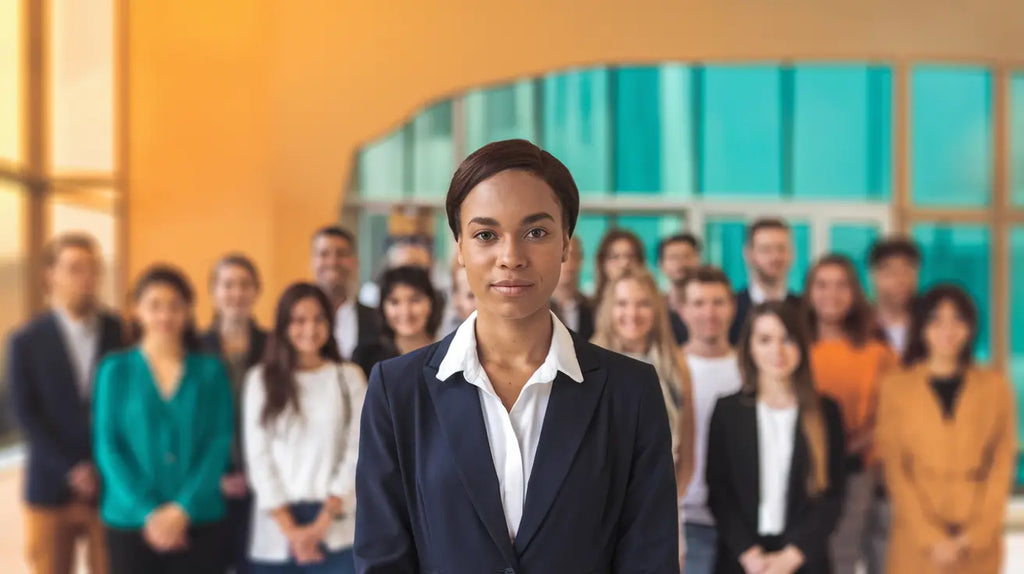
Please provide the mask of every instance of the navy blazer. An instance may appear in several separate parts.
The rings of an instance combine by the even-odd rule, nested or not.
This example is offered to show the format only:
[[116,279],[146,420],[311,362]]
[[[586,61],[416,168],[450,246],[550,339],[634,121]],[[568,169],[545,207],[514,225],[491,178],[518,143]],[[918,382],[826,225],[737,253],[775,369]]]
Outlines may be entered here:
[[437,380],[436,373],[454,335],[410,354],[379,363],[371,372],[362,417],[356,484],[358,506],[354,547],[356,570],[361,573],[583,573],[628,572],[678,573],[678,516],[669,425],[657,376],[651,366],[594,346],[575,335],[573,341],[585,381],[576,383],[560,372],[554,381],[516,540],[510,540],[486,432],[478,388],[467,382],[460,371],[446,381]]
[[[742,331],[747,319],[747,316],[754,305],[748,288],[745,288],[736,295],[736,311],[733,322],[729,331],[729,341],[734,346],[738,344]],[[786,296],[785,303],[790,306],[795,310],[800,310],[802,303],[800,295],[789,291]]]
[[[89,400],[81,394],[56,314],[49,312],[39,316],[10,336],[5,377],[10,390],[14,412],[28,446],[27,473],[24,482],[26,503],[39,506],[59,506],[70,502],[72,493],[67,481],[67,474],[77,463],[92,460],[91,426]],[[117,316],[100,313],[100,340],[95,365],[99,365],[100,357],[123,346],[121,325]]]

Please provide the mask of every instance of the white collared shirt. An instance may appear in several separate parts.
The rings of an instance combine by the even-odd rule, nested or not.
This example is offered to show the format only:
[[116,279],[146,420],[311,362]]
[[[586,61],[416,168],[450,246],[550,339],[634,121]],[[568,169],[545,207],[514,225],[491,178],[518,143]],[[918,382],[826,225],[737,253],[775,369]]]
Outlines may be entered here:
[[758,534],[765,536],[778,535],[785,531],[789,479],[797,429],[798,409],[795,405],[787,408],[772,408],[758,400],[756,407],[757,426],[758,430],[759,466],[760,477],[759,488],[760,498],[758,518]]
[[351,360],[352,354],[358,344],[358,333],[359,329],[358,325],[357,302],[354,298],[350,297],[336,310],[334,333],[342,359],[347,361]]
[[784,285],[780,291],[782,297],[770,297],[757,282],[751,281],[748,286],[748,291],[751,301],[755,306],[769,300],[776,301],[782,301],[786,299],[786,295],[788,292],[788,286]]
[[83,399],[91,396],[91,383],[98,352],[100,331],[98,316],[94,314],[82,320],[76,320],[72,318],[63,309],[57,309],[55,313],[75,379],[76,384]]
[[477,315],[475,311],[458,328],[449,348],[438,369],[437,378],[445,382],[454,374],[461,372],[468,383],[478,387],[483,416],[492,458],[497,476],[506,522],[511,538],[515,539],[521,521],[528,486],[554,379],[559,371],[578,383],[583,383],[583,377],[570,332],[552,312],[553,333],[548,353],[543,363],[525,383],[511,411],[507,411],[494,389],[479,360],[475,330]]

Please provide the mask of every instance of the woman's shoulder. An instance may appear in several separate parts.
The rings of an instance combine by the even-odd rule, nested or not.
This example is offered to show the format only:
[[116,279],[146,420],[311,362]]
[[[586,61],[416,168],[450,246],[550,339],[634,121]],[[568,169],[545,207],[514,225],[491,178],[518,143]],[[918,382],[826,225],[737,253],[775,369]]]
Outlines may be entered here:
[[100,371],[120,368],[124,365],[129,364],[138,354],[138,349],[134,346],[106,353],[100,363]]

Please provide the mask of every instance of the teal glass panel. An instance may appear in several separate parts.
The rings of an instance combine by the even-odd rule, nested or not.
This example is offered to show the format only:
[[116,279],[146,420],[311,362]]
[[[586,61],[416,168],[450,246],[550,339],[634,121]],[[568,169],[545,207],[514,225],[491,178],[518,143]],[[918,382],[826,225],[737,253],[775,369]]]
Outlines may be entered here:
[[531,80],[525,80],[513,84],[471,91],[466,94],[464,101],[467,154],[488,143],[508,139],[521,138],[536,142],[538,140],[535,104],[536,92],[535,83]]
[[594,291],[596,283],[595,265],[597,250],[602,238],[609,228],[608,216],[601,214],[581,214],[578,220],[574,235],[580,238],[583,248],[583,263],[580,275],[581,292],[592,295]]
[[360,281],[364,282],[374,280],[381,269],[384,258],[385,246],[389,231],[387,214],[363,212],[359,219],[359,231],[358,244]]
[[647,67],[618,69],[612,72],[615,97],[614,112],[615,192],[620,193],[640,192],[651,193],[660,191],[662,170],[660,107],[660,76],[658,67]]
[[445,196],[454,168],[454,155],[452,133],[452,105],[449,100],[432,106],[418,114],[411,124],[411,134],[413,174],[412,192],[414,197],[423,198],[436,198]]
[[707,196],[780,196],[782,191],[782,161],[781,72],[777,66],[712,66],[699,71],[700,93],[699,109],[701,126],[700,173],[701,193]]
[[922,66],[914,69],[911,80],[912,197],[915,204],[929,206],[986,206],[990,203],[992,184],[992,83],[990,71],[983,69]]
[[359,154],[358,163],[358,183],[360,195],[365,198],[379,199],[402,199],[408,191],[408,166],[411,162],[407,147],[408,130],[402,128],[364,147]]
[[[738,220],[715,219],[707,222],[705,228],[704,243],[705,259],[708,263],[721,267],[728,277],[736,291],[743,289],[748,284],[748,273],[743,254],[745,239],[746,222]],[[805,275],[810,263],[811,245],[809,224],[800,222],[791,222],[794,253],[793,263],[788,278],[790,291],[801,292]]]
[[1011,107],[1010,111],[1011,119],[1010,131],[1011,145],[1011,170],[1012,186],[1011,191],[1013,204],[1020,206],[1024,204],[1024,72],[1011,75]]
[[694,141],[696,134],[696,122],[694,118],[694,103],[697,99],[694,95],[694,70],[687,66],[674,64],[663,64],[659,69],[659,81],[660,149],[661,153],[660,168],[661,174],[660,178],[661,186],[659,192],[664,196],[691,198],[696,194],[697,155]]
[[545,77],[543,81],[543,147],[564,163],[572,174],[581,193],[607,193],[613,191],[612,172],[613,168],[611,145],[611,110],[609,93],[610,73],[607,69],[590,69],[554,74]]
[[878,237],[880,232],[877,225],[867,224],[850,224],[844,223],[832,225],[830,231],[830,251],[843,254],[851,258],[857,268],[859,280],[866,291],[870,293],[872,285],[868,280],[868,269],[867,258],[871,246]]
[[991,277],[992,270],[990,254],[991,234],[986,226],[970,225],[920,224],[913,227],[913,237],[921,247],[923,261],[921,273],[922,291],[939,282],[948,282],[956,284],[965,289],[972,297],[979,311],[979,335],[976,348],[976,358],[983,362],[989,360]]
[[793,195],[802,198],[829,199],[888,199],[890,194],[891,118],[891,75],[889,69],[851,65],[801,65],[794,69],[793,182]]
[[679,216],[645,215],[620,215],[615,218],[615,226],[631,231],[639,237],[644,245],[647,267],[654,275],[663,290],[669,286],[657,266],[657,248],[660,241],[664,238],[680,231],[682,222]]
[[[1017,405],[1018,441],[1020,445],[1024,445],[1024,416],[1019,415],[1024,412],[1024,298],[1017,296],[1011,298],[1009,343],[1010,347],[1010,362],[1008,372],[1015,390]],[[1024,227],[1017,227],[1012,230],[1010,237],[1010,293],[1024,293]],[[1024,458],[1018,457],[1017,486],[1024,486]]]

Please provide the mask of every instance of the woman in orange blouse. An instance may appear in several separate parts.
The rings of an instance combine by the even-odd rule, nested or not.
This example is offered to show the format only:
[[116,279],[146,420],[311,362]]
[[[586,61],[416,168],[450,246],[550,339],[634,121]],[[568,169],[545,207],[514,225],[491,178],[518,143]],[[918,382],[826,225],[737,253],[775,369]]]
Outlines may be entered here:
[[896,365],[896,358],[888,346],[879,338],[871,307],[860,284],[853,263],[844,255],[833,254],[822,257],[809,271],[805,284],[804,305],[812,335],[811,360],[812,374],[818,391],[836,401],[842,410],[847,442],[847,483],[842,517],[832,537],[831,547],[834,574],[854,574],[861,555],[861,544],[868,512],[875,486],[874,473],[867,472],[872,444],[878,383],[881,376]]
[[990,574],[1000,572],[1003,553],[1003,521],[1010,488],[1016,447],[1015,405],[1009,385],[1002,375],[973,365],[974,344],[978,330],[977,311],[969,296],[961,288],[942,284],[929,290],[916,304],[903,361],[906,370],[886,378],[881,385],[877,437],[893,511],[887,566],[888,574]]

